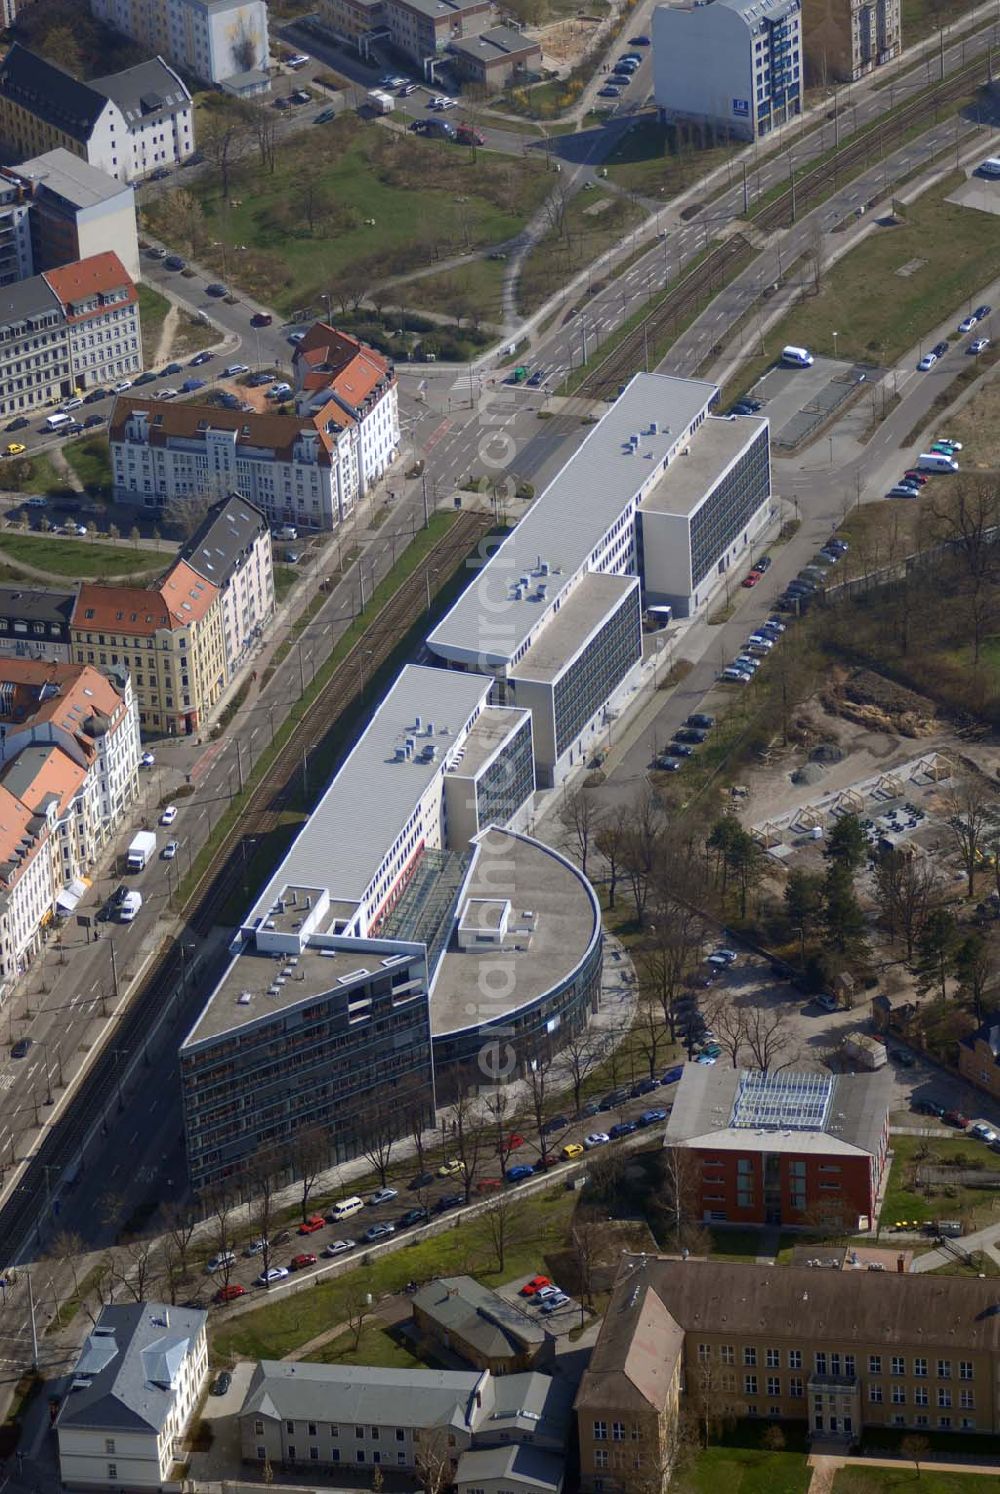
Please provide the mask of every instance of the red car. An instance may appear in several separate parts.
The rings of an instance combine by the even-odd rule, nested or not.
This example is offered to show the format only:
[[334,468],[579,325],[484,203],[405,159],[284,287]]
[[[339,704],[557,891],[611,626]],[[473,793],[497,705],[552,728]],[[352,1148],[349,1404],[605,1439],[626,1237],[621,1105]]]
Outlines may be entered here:
[[905,471],[904,477],[907,481],[914,482],[921,487],[927,483],[928,479],[927,475],[916,470],[916,469]]
[[500,1190],[502,1186],[501,1180],[496,1178],[485,1178],[478,1181],[476,1185],[476,1191],[481,1194]]
[[945,1112],[943,1118],[946,1123],[958,1129],[964,1130],[968,1128],[971,1123],[968,1117],[958,1111],[953,1109]]
[[519,1134],[515,1133],[507,1137],[506,1146],[507,1150],[512,1151],[519,1149],[524,1145],[524,1137]]
[[298,1233],[301,1235],[309,1235],[325,1227],[326,1221],[324,1217],[319,1215],[312,1216],[299,1226]]
[[237,1283],[233,1283],[224,1286],[218,1289],[213,1296],[213,1300],[218,1303],[224,1303],[238,1299],[247,1294],[247,1289],[243,1286]]
[[756,570],[751,570],[742,582],[743,587],[748,588],[754,587],[762,577],[762,573]]
[[302,1253],[294,1256],[289,1263],[292,1270],[298,1270],[317,1264],[317,1255],[310,1253]]
[[552,1285],[550,1278],[543,1274],[535,1274],[520,1290],[520,1295],[527,1297],[533,1297],[544,1288]]

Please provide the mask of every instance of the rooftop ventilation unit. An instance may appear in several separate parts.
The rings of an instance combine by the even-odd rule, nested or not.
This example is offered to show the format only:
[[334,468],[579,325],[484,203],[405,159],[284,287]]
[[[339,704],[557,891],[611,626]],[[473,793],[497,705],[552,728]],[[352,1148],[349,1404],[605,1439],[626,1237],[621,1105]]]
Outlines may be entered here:
[[434,722],[432,720],[428,720],[426,725],[427,735],[429,736],[433,736],[435,732]]
[[658,423],[655,419],[650,422],[650,434],[654,435],[658,434]]

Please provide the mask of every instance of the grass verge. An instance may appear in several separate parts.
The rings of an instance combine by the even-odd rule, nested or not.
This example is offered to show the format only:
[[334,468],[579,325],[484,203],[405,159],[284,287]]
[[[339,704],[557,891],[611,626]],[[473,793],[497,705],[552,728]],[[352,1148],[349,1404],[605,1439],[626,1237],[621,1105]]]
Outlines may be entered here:
[[0,536],[0,555],[7,557],[15,566],[19,563],[37,568],[50,574],[69,579],[84,577],[101,579],[107,577],[119,578],[147,571],[166,568],[167,557],[155,551],[99,544],[55,537],[37,537],[3,532]]

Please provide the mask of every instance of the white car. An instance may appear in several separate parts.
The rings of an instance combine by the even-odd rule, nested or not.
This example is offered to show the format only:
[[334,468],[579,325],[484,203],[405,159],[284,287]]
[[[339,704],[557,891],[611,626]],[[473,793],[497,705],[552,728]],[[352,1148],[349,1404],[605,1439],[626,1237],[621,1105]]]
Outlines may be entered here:
[[988,347],[990,340],[988,337],[981,337],[972,341],[969,346],[968,351],[971,354],[977,355],[983,352]]
[[223,371],[223,377],[235,377],[249,372],[249,366],[241,363],[235,363],[226,367]]
[[288,337],[288,341],[294,343],[300,343],[306,336],[306,332],[302,330],[297,330],[290,333]]
[[708,958],[708,963],[722,967],[727,967],[735,963],[738,958],[737,952],[726,948],[720,948],[712,953]]
[[391,1202],[397,1198],[398,1194],[396,1189],[389,1187],[385,1187],[377,1190],[368,1198],[367,1203],[371,1206],[377,1206]]
[[176,806],[172,804],[166,807],[161,814],[159,822],[161,825],[166,826],[173,824],[176,819],[178,811]]
[[595,1132],[586,1136],[583,1143],[586,1150],[591,1150],[609,1143],[610,1139],[609,1133],[601,1132]]
[[155,765],[155,754],[151,751],[144,751],[141,757],[141,765],[144,767],[150,768]]
[[310,60],[309,56],[305,54],[296,54],[288,59],[287,64],[290,68],[297,69],[308,64]]
[[272,1267],[265,1273],[261,1273],[256,1279],[257,1284],[261,1286],[266,1286],[273,1282],[280,1281],[288,1277],[289,1273],[288,1268],[279,1266],[280,1267]]
[[251,1258],[262,1253],[266,1247],[268,1243],[262,1236],[249,1242],[244,1249],[243,1253],[245,1257]]
[[956,451],[961,451],[963,448],[962,442],[954,439],[947,435],[942,435],[934,438],[939,442],[949,446]]
[[975,314],[969,314],[959,325],[958,329],[961,334],[965,334],[972,330],[977,323],[978,319]]
[[179,391],[171,387],[167,387],[156,392],[154,398],[162,400],[168,400],[176,398]]
[[165,844],[161,853],[162,860],[171,860],[175,859],[179,848],[179,842],[175,840],[170,840]]
[[330,1257],[334,1257],[346,1252],[355,1248],[355,1240],[337,1240],[329,1243],[322,1252],[324,1256]]
[[540,1288],[534,1295],[533,1301],[537,1302],[542,1302],[547,1301],[560,1294],[560,1289],[554,1285],[550,1285]]
[[980,1122],[972,1126],[969,1134],[977,1139],[979,1139],[991,1145],[999,1139],[996,1132],[985,1123]]
[[937,361],[937,355],[930,351],[921,358],[917,366],[919,371],[928,371]]
[[126,379],[116,382],[113,386],[113,392],[118,393],[124,393],[133,388],[132,381]]
[[570,1303],[570,1297],[560,1290],[556,1290],[554,1294],[546,1299],[542,1305],[542,1314],[549,1315],[559,1310]]
[[443,110],[449,110],[457,107],[457,101],[449,97],[443,97],[440,104],[440,108]]

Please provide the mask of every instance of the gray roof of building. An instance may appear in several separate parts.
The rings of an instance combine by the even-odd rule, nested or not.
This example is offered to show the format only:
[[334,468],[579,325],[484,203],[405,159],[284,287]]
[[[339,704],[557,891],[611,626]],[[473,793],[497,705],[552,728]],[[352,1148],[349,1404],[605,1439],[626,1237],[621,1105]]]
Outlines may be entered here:
[[61,307],[59,298],[41,274],[0,288],[0,327],[26,320],[50,311],[59,311]]
[[37,181],[48,191],[80,209],[132,193],[132,187],[120,182],[63,147],[57,147],[36,157],[24,161],[11,168],[18,176]]
[[450,1371],[431,1369],[393,1369],[263,1360],[255,1368],[240,1414],[280,1419],[323,1421],[348,1424],[357,1422],[418,1428],[453,1426],[471,1428],[476,1416],[475,1394],[484,1376],[478,1371]]
[[57,1426],[117,1430],[163,1429],[173,1404],[172,1383],[207,1320],[207,1312],[153,1303],[110,1305],[103,1309],[97,1324],[84,1344],[58,1418]]
[[657,483],[642,501],[641,511],[690,517],[704,501],[722,477],[768,426],[766,417],[708,417],[691,437],[688,456],[682,461],[672,461]]
[[747,1071],[686,1063],[674,1096],[673,1106],[666,1127],[666,1145],[687,1144],[741,1151],[776,1151],[820,1154],[845,1153],[859,1150],[876,1156],[888,1113],[890,1081],[887,1072],[828,1075],[796,1075],[784,1070],[776,1079],[828,1079],[830,1086],[829,1102],[825,1107],[823,1119],[814,1127],[788,1128],[782,1126],[736,1127],[731,1124],[734,1104]]
[[[409,819],[426,788],[441,770],[456,740],[489,693],[492,681],[485,677],[424,666],[406,665],[372,716],[371,721],[326,790],[283,862],[277,869],[244,922],[247,927],[271,907],[286,884],[329,888],[331,898],[357,902],[362,898],[385,855]],[[408,736],[416,735],[417,751],[410,760],[398,761],[394,755]],[[433,744],[438,750],[434,761],[422,759],[422,749]],[[422,733],[414,733],[417,715],[422,719]],[[427,735],[428,724],[434,724],[434,737]]]
[[68,629],[75,600],[75,592],[14,586],[0,586],[0,617],[10,620],[43,621]]
[[267,526],[262,512],[239,494],[233,494],[210,507],[201,525],[181,551],[180,556],[197,574],[219,586],[224,586]]
[[961,1039],[962,1046],[974,1050],[978,1043],[983,1043],[988,1046],[995,1059],[1000,1059],[1000,1012],[995,1012],[988,1015],[981,1026]]
[[556,1492],[561,1489],[565,1472],[564,1458],[555,1453],[527,1445],[510,1444],[492,1448],[466,1450],[460,1456],[456,1473],[456,1482],[460,1487],[464,1485],[482,1485],[489,1481],[502,1479],[506,1485],[527,1489]]
[[573,1388],[566,1380],[533,1370],[507,1375],[493,1376],[493,1409],[477,1430],[477,1439],[487,1440],[493,1435],[505,1439],[510,1432],[531,1432],[537,1442],[550,1441],[563,1443],[567,1440],[572,1416]]
[[171,115],[179,108],[191,102],[191,95],[177,74],[158,56],[119,72],[92,80],[89,86],[116,104],[121,111],[129,128],[133,129]]
[[[681,436],[718,393],[713,383],[638,373],[537,499],[535,503],[428,637],[429,647],[446,655],[482,654],[490,661],[506,664],[544,615],[551,616],[564,588],[588,562],[592,551],[662,465]],[[513,588],[521,576],[535,577],[540,561],[549,563],[544,606],[537,598],[537,587],[531,583],[521,601],[515,600]],[[633,450],[628,438],[639,435],[638,449]]]
[[0,92],[38,117],[68,135],[83,142],[88,140],[107,102],[106,97],[94,87],[77,79],[61,68],[15,41],[0,67]]
[[447,17],[452,19],[468,11],[482,10],[485,0],[400,0],[403,4],[419,12],[430,19],[435,20]]
[[501,1355],[516,1356],[526,1347],[538,1348],[547,1337],[542,1324],[518,1306],[468,1276],[463,1275],[435,1280],[422,1287],[414,1296],[414,1305],[445,1330],[452,1329],[482,1353],[493,1359]]
[[492,60],[499,57],[539,48],[539,42],[512,27],[500,25],[474,36],[452,39],[449,43],[449,50],[457,54],[471,57],[478,60]]

